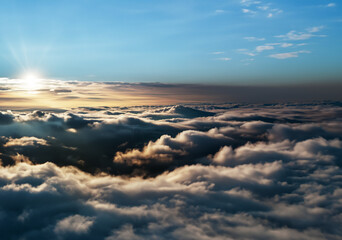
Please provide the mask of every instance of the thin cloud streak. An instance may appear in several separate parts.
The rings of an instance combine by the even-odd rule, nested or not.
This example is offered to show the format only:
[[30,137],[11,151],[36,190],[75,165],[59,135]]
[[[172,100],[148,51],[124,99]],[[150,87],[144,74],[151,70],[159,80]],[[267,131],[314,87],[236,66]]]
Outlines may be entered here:
[[[317,91],[315,85],[293,85],[273,86],[263,85],[247,86],[225,85],[185,84],[143,83],[103,82],[67,81],[41,79],[38,88],[33,91],[21,86],[21,80],[11,79],[3,79],[1,82],[5,90],[0,91],[0,99],[7,99],[0,103],[1,109],[39,109],[58,108],[67,108],[83,106],[95,107],[100,106],[123,106],[146,105],[162,105],[186,103],[221,102],[276,102],[285,99],[289,101],[317,99],[338,100],[342,99],[339,93],[342,85],[336,84],[320,84],[319,91]],[[270,57],[279,59],[294,58],[309,51],[302,50],[293,52],[274,54],[270,55]],[[223,57],[216,60],[231,62],[229,58]],[[262,50],[266,47],[269,48],[274,47],[265,45]]]
[[312,53],[309,51],[302,50],[302,51],[291,52],[283,53],[273,54],[269,55],[269,57],[279,59],[281,59],[296,58],[300,55],[298,54],[305,53]]

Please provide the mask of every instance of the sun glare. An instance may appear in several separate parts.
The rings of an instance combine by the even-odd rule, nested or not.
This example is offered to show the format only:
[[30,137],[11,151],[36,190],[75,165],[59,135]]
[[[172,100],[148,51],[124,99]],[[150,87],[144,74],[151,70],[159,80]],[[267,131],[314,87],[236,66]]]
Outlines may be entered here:
[[27,91],[31,93],[35,93],[35,91],[39,89],[41,87],[41,83],[42,79],[41,78],[37,73],[33,72],[28,72],[24,74],[21,79],[23,82],[23,88]]

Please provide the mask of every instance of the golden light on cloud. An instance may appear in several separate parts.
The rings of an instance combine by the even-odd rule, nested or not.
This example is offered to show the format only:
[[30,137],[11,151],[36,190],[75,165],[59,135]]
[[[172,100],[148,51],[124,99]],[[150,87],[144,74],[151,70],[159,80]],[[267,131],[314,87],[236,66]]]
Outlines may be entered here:
[[[292,95],[292,101],[310,99],[312,95],[312,87],[308,86],[304,86],[300,89],[296,86],[286,88],[262,87],[254,87],[252,94],[249,88],[234,86],[223,86],[192,84],[172,84],[150,83],[105,82],[73,81],[66,81],[44,78],[36,73],[30,72],[17,79],[0,78],[0,109],[66,109],[83,106],[92,107],[107,106],[111,107],[118,106],[161,105],[195,103],[207,103],[249,101],[278,101],[287,96],[287,92],[293,93],[294,87],[297,89],[297,95]],[[322,98],[340,99],[340,86],[331,85],[323,86],[322,84],[320,96]]]
[[188,94],[188,89],[181,86],[172,86],[160,84],[145,84],[117,82],[96,82],[74,81],[64,81],[44,78],[40,75],[34,72],[27,72],[17,79],[1,78],[0,83],[3,87],[0,92],[0,107],[4,108],[19,109],[26,109],[37,108],[41,109],[58,108],[71,108],[81,106],[97,107],[98,106],[123,106],[150,105],[161,104],[161,105],[190,102],[194,102],[194,99],[203,101],[202,93],[197,93]]

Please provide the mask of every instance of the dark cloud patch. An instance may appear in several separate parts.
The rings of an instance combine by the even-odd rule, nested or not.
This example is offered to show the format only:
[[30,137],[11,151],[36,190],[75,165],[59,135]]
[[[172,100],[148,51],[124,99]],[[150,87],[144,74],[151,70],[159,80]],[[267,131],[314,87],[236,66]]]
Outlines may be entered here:
[[338,137],[339,134],[342,133],[342,127],[336,125],[333,130],[329,125],[319,124],[304,124],[292,126],[282,124],[276,125],[269,131],[269,138],[275,141],[279,141],[287,139],[292,140],[302,140],[310,138],[321,137],[328,139],[332,139]]
[[70,93],[73,91],[69,89],[53,89],[49,91],[59,94],[57,93]]
[[45,116],[45,113],[42,111],[36,110],[38,111],[34,111],[31,115],[32,117],[41,118]]
[[61,97],[61,99],[78,99],[81,97],[75,96],[65,96]]
[[86,126],[93,121],[87,120],[74,114],[70,113],[65,117],[65,123],[68,127],[76,129],[78,129],[82,128]]
[[13,122],[14,118],[12,115],[13,114],[5,113],[0,112],[0,125],[12,124],[11,123]]
[[179,105],[176,106],[174,106],[169,109],[168,112],[172,114],[178,114],[183,116],[184,117],[189,118],[206,117],[216,115],[212,113],[194,109],[192,108],[186,107]]

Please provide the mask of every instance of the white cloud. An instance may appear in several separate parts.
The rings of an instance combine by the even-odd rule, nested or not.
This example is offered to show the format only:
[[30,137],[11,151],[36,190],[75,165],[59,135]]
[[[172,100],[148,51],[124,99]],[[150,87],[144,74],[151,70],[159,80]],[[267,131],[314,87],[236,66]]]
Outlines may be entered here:
[[252,52],[243,52],[241,53],[252,57],[256,56],[256,54]]
[[266,39],[264,38],[250,37],[244,37],[245,40],[252,41],[263,41]]
[[300,53],[310,53],[310,51],[306,51],[302,50],[304,51],[297,51],[293,52],[281,53],[269,55],[269,57],[279,59],[296,58],[298,57]]
[[214,11],[216,12],[215,13],[219,14],[224,13],[225,13],[225,10],[219,9]]
[[281,59],[294,58],[298,57],[298,52],[289,52],[287,53],[282,53],[269,55],[270,57],[278,59]]
[[237,50],[239,53],[253,57],[257,55],[256,54],[250,51],[247,50],[249,49],[237,49]]
[[286,39],[291,40],[305,40],[310,38],[314,36],[313,34],[300,32],[298,34],[295,30],[291,31],[285,35],[279,35],[275,37],[277,37]]
[[210,53],[216,55],[224,54],[225,53],[221,51],[217,51],[215,52]]
[[256,5],[261,3],[261,1],[246,0],[241,0],[241,4],[245,6],[247,6]]
[[242,12],[248,14],[266,16],[267,18],[271,18],[276,15],[282,13],[283,11],[277,8],[272,8],[272,4],[268,3],[265,3],[261,1],[243,0],[240,2],[243,8],[242,7]]
[[263,45],[261,46],[257,46],[256,49],[257,52],[261,52],[267,50],[271,50],[275,48],[272,46],[267,45]]
[[217,60],[225,61],[229,61],[232,59],[227,57],[223,57],[221,58],[217,58]]
[[325,6],[326,7],[336,7],[336,4],[334,3],[330,3]]
[[311,33],[315,33],[320,31],[325,27],[323,26],[317,26],[309,28],[306,30]]
[[244,13],[255,14],[256,12],[249,9],[243,8],[245,9],[242,9],[243,14]]
[[291,40],[296,41],[301,40],[305,40],[309,39],[313,37],[325,37],[325,35],[317,35],[313,34],[316,33],[320,31],[325,27],[322,26],[317,26],[309,28],[308,29],[307,27],[306,32],[298,32],[294,30],[291,31],[284,35],[279,35],[274,37],[281,38],[282,38],[285,40]]
[[266,6],[258,6],[258,9],[265,11],[269,9],[269,6],[265,5]]
[[281,47],[285,48],[293,46],[293,44],[291,43],[283,43],[282,42]]

